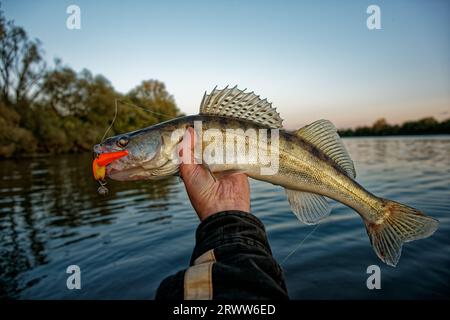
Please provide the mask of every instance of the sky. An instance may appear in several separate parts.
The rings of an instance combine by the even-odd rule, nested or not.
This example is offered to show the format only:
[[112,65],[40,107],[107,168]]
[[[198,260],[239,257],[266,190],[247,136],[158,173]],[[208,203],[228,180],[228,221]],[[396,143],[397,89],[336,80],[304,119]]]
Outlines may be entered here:
[[[401,1],[360,0],[274,1],[239,0],[180,1],[170,0],[160,1],[8,0],[3,0],[1,6],[7,17],[26,29],[30,36],[41,39],[49,62],[58,57],[75,70],[89,69],[92,73],[105,75],[119,92],[125,93],[146,79],[157,79],[164,82],[169,92],[173,94],[179,108],[187,114],[196,114],[204,92],[212,90],[216,86],[236,85],[254,92],[271,101],[284,119],[285,128],[293,129],[320,119],[329,119],[339,128],[369,125],[382,116],[392,124],[432,115],[440,120],[450,118],[450,1],[443,0]],[[67,7],[74,4],[81,8],[81,30],[71,30],[66,27]],[[366,25],[368,5],[376,4],[380,8],[381,30],[369,30]]]

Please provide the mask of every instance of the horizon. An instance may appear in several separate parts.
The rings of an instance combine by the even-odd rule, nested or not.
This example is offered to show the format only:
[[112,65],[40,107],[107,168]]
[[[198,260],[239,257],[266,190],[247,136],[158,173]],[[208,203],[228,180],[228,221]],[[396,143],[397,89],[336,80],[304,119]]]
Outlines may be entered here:
[[[410,1],[348,1],[337,7],[324,0],[317,4],[284,2],[273,7],[265,1],[256,6],[253,1],[220,3],[191,2],[187,4],[177,1],[127,4],[100,1],[93,3],[80,1],[55,3],[50,1],[3,1],[1,7],[6,17],[25,29],[31,38],[38,38],[42,41],[46,60],[50,62],[55,58],[61,58],[63,63],[78,71],[86,68],[93,73],[105,76],[119,93],[126,93],[145,79],[155,79],[164,82],[168,91],[173,95],[180,110],[186,114],[196,114],[204,92],[213,90],[214,86],[238,85],[267,98],[282,116],[286,128],[294,129],[322,118],[330,119],[339,128],[354,128],[360,126],[371,126],[378,118],[384,118],[392,125],[431,116],[441,121],[450,117],[450,4],[445,1],[414,2]],[[69,30],[66,26],[66,9],[71,3],[81,7],[81,30]],[[366,9],[373,3],[381,8],[381,30],[369,30],[366,25]]]

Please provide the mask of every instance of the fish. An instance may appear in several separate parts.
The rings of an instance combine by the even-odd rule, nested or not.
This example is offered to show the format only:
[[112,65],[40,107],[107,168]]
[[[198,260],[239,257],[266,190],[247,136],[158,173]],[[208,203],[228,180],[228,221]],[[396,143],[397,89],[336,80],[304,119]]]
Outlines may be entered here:
[[[283,120],[272,104],[254,93],[228,86],[222,89],[215,88],[209,93],[205,92],[200,107],[199,114],[179,117],[142,129],[110,137],[94,147],[94,153],[99,157],[109,154],[119,155],[101,168],[104,177],[119,181],[142,180],[155,180],[179,174],[179,160],[178,147],[183,139],[183,133],[190,127],[195,128],[200,122],[203,132],[212,131],[225,134],[231,129],[235,129],[234,134],[243,141],[246,149],[236,149],[229,152],[241,153],[256,145],[259,153],[267,155],[274,145],[278,169],[272,174],[263,173],[261,161],[249,161],[245,163],[208,163],[204,153],[197,154],[196,160],[218,179],[229,174],[244,173],[249,177],[283,187],[285,190],[290,208],[299,220],[306,224],[317,224],[328,216],[331,211],[329,199],[337,201],[353,209],[362,218],[371,244],[377,256],[387,265],[395,267],[399,261],[403,243],[428,237],[437,230],[439,221],[416,209],[392,200],[381,198],[368,191],[355,180],[356,172],[354,164],[334,125],[328,120],[319,120],[294,131],[284,130],[282,124]],[[266,144],[255,141],[255,137],[246,132],[268,132],[278,139]],[[199,138],[201,150],[207,150],[208,142]],[[249,160],[255,160],[256,156],[249,155]],[[224,148],[231,148],[229,144]]]

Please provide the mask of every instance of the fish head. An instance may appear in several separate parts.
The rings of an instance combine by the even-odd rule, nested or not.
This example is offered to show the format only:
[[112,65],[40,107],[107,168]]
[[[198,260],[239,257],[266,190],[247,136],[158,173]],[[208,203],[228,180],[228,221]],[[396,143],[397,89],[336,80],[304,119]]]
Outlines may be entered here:
[[[178,167],[175,163],[171,161],[171,155],[166,152],[169,146],[163,142],[167,141],[164,132],[155,128],[147,128],[142,130],[110,137],[101,143],[94,146],[94,157],[99,159],[112,155],[118,154],[119,156],[109,163],[105,164],[105,176],[114,180],[122,181],[150,179],[157,179],[163,176],[173,175],[177,171]],[[94,167],[94,176],[96,175]]]

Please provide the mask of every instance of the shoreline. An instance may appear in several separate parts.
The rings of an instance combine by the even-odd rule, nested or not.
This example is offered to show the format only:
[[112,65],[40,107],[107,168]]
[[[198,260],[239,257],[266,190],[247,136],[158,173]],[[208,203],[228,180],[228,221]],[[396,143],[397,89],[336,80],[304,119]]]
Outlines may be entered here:
[[[341,139],[345,140],[348,139],[361,139],[368,138],[375,139],[373,138],[380,139],[392,139],[399,138],[418,139],[422,139],[422,140],[427,138],[436,139],[442,138],[446,139],[450,139],[450,134],[412,134],[410,135],[372,135],[364,136],[360,135],[348,136],[341,136]],[[53,157],[57,156],[76,155],[87,154],[92,152],[90,151],[82,151],[80,152],[54,153],[40,153],[32,154],[18,155],[8,158],[0,158],[0,161],[10,160],[15,160],[36,159]]]

